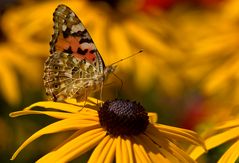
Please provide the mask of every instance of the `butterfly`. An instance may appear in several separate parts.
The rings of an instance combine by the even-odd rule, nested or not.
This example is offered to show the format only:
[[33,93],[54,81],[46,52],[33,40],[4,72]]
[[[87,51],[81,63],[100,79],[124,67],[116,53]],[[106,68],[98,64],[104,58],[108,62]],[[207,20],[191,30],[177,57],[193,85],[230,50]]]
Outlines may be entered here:
[[51,39],[50,44],[50,55],[46,61],[44,67],[44,73],[43,77],[44,85],[46,89],[46,95],[50,97],[51,100],[56,101],[63,101],[68,98],[75,98],[79,101],[86,100],[90,92],[94,92],[102,88],[103,83],[110,73],[114,72],[115,68],[114,64],[108,65],[110,66],[105,66],[104,62],[93,41],[90,35],[80,20],[76,15],[70,8],[65,5],[61,4],[55,10],[53,14],[54,27],[54,32]]

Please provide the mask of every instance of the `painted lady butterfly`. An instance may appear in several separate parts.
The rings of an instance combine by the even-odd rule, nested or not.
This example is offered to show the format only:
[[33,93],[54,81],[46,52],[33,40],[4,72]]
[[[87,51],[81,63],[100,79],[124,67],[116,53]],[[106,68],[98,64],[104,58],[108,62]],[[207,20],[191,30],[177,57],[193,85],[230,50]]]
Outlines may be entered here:
[[56,9],[53,15],[54,27],[54,33],[50,42],[50,55],[45,63],[43,81],[44,79],[44,85],[46,89],[46,94],[51,97],[52,101],[63,101],[67,98],[75,98],[79,101],[86,100],[86,99],[90,92],[93,92],[98,90],[102,87],[103,83],[107,76],[115,70],[116,66],[111,65],[106,67],[100,54],[96,48],[90,35],[74,12],[70,8],[66,6],[61,4]]

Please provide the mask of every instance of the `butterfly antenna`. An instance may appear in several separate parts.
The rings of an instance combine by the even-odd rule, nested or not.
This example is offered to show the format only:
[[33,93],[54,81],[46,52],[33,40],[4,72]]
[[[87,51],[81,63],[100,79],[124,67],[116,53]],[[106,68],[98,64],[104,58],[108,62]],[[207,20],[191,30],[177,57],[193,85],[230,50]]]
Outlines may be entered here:
[[140,50],[137,52],[125,58],[119,60],[111,64],[111,66],[115,64],[125,60],[139,54],[144,51],[143,50],[142,48],[141,50]]

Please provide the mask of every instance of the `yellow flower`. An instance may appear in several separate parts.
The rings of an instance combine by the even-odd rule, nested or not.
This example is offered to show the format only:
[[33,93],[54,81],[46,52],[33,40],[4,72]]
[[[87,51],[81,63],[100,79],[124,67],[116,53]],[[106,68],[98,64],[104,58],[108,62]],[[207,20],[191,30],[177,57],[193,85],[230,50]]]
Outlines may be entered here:
[[219,102],[227,100],[231,103],[237,104],[239,95],[238,79],[238,57],[239,51],[238,47],[239,37],[238,26],[239,13],[237,7],[239,3],[237,0],[228,0],[215,10],[195,10],[175,9],[169,20],[171,22],[177,27],[177,30],[171,32],[171,33],[175,39],[175,48],[179,48],[185,51],[185,56],[188,58],[183,58],[181,61],[178,72],[182,79],[186,79],[186,84],[192,83],[197,85],[202,92],[207,96],[216,98]]
[[[189,87],[189,84],[199,86],[206,94],[213,95],[231,95],[234,102],[238,101],[238,89],[236,83],[238,78],[237,71],[238,67],[237,58],[238,50],[237,46],[238,40],[238,12],[236,7],[239,1],[235,0],[226,1],[216,10],[197,9],[196,11],[187,7],[183,8],[177,7],[173,9],[162,12],[158,11],[151,15],[139,11],[136,3],[132,3],[124,5],[113,2],[116,6],[115,8],[110,7],[106,2],[98,2],[97,4],[87,1],[80,1],[76,0],[68,1],[60,1],[73,9],[89,31],[107,66],[108,65],[141,49],[145,49],[143,54],[127,61],[122,62],[119,69],[130,74],[134,74],[132,82],[141,90],[149,89],[154,83],[160,92],[163,91],[170,95],[179,95],[184,89]],[[49,54],[49,42],[51,34],[53,30],[52,14],[54,10],[59,3],[58,1],[45,1],[39,4],[24,5],[7,11],[3,14],[2,27],[4,32],[10,42],[20,50],[32,57],[47,57]]]
[[[168,31],[172,30],[170,25],[164,18],[156,17],[137,11],[137,7],[136,3],[130,6],[130,13],[128,5],[118,6],[119,10],[112,8],[105,3],[101,2],[77,1],[79,0],[63,1],[60,2],[70,7],[79,17],[89,32],[104,60],[106,65],[108,65],[116,61],[126,57],[144,48],[144,53],[141,55],[123,62],[120,65],[118,69],[122,72],[134,73],[134,77],[132,81],[142,90],[149,88],[154,81],[159,81],[162,85],[157,85],[169,94],[174,94],[180,90],[182,84],[173,68],[164,61],[170,56],[175,56],[169,58],[177,62],[177,60],[182,60],[184,53],[179,50],[168,45],[164,40],[167,39]],[[59,4],[59,1],[46,1],[39,4],[24,5],[7,11],[3,17],[3,30],[10,42],[29,55],[29,57],[47,57],[49,54],[49,42],[53,29],[52,13]],[[142,64],[145,64],[144,68],[142,68]],[[144,77],[146,73],[148,77]]]
[[[188,130],[164,125],[156,123],[157,119],[157,115],[153,113],[146,113],[143,107],[138,103],[127,100],[117,100],[107,101],[103,103],[102,107],[98,108],[98,106],[92,103],[87,102],[77,103],[74,99],[70,99],[65,103],[46,101],[35,103],[21,111],[11,113],[10,116],[13,117],[31,114],[42,114],[59,119],[59,121],[49,125],[38,131],[25,141],[12,156],[12,160],[15,159],[20,151],[33,141],[43,135],[72,130],[76,131],[71,136],[56,148],[38,160],[38,162],[66,162],[74,159],[95,147],[95,148],[88,162],[113,162],[114,158],[118,162],[180,162],[194,162],[194,160],[187,155],[183,148],[178,145],[181,142],[197,145],[204,145],[202,141],[195,132]],[[41,107],[47,109],[43,111],[33,110],[34,107]],[[91,101],[97,102],[97,100],[90,98]]]
[[[239,147],[239,118],[227,121],[220,125],[216,127],[211,131],[209,133],[206,137],[205,140],[205,144],[207,149],[209,150],[214,148],[229,141],[231,141],[233,142],[231,146],[227,150],[221,157],[218,162],[221,163],[227,163],[236,162],[236,161],[239,157],[238,151]],[[198,158],[203,154],[204,154],[204,149],[203,149],[200,147],[193,147],[190,152],[190,156],[194,159],[196,160]]]
[[[38,75],[41,74],[41,65],[39,64],[39,60],[27,57],[24,53],[19,52],[17,48],[13,45],[9,43],[4,43],[0,44],[0,51],[1,55],[0,66],[1,86],[0,91],[3,93],[1,93],[7,102],[12,105],[19,103],[19,102],[21,98],[20,88],[23,87],[27,89],[26,86],[30,86],[29,85],[30,82],[32,86],[39,82],[41,77],[41,76]],[[19,80],[18,76],[22,77]]]

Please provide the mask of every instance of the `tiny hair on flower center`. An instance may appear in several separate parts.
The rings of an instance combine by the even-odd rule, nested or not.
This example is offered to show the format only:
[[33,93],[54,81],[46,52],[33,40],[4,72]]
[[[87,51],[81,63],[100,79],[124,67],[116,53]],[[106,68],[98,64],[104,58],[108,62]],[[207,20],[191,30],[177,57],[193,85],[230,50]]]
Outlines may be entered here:
[[138,135],[144,132],[146,129],[149,123],[149,118],[143,106],[138,103],[134,101],[115,99],[116,100],[107,101],[104,103],[98,112],[101,126],[106,129],[108,134],[115,137],[120,136],[127,136]]

